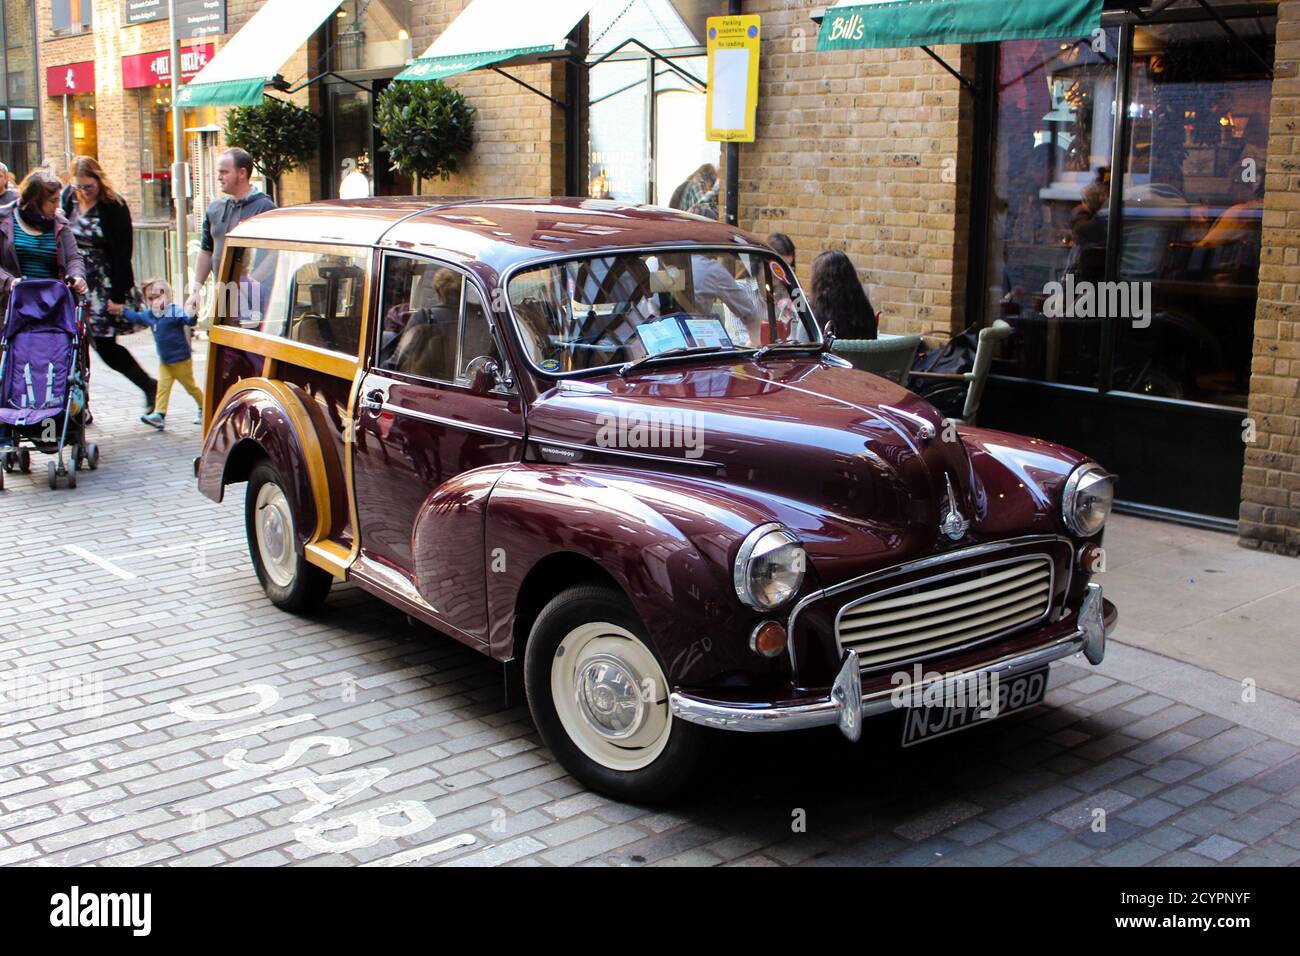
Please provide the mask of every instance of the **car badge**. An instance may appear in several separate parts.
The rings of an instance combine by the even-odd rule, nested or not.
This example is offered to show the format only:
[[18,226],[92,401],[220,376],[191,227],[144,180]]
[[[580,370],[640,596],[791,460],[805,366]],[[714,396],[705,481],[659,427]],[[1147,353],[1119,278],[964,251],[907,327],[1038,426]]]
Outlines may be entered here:
[[957,500],[949,475],[945,474],[947,505],[948,509],[940,524],[940,531],[951,540],[956,541],[961,540],[966,534],[969,527],[969,521],[958,511]]

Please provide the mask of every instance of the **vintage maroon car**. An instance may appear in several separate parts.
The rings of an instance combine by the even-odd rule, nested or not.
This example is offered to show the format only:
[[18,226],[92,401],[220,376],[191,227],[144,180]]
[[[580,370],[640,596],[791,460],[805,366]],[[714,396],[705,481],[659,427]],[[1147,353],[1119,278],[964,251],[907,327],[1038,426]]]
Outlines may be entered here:
[[1047,442],[947,423],[925,402],[892,382],[853,369],[829,351],[786,263],[746,232],[674,211],[584,199],[435,200],[424,198],[319,203],[267,213],[237,227],[226,246],[209,357],[204,451],[196,466],[201,491],[219,502],[227,484],[246,481],[246,525],[254,569],[271,601],[291,611],[319,606],[334,579],[352,581],[404,612],[503,662],[518,662],[535,723],[548,747],[584,783],[615,795],[653,800],[683,784],[712,728],[767,732],[834,724],[856,740],[864,717],[907,705],[905,744],[965,726],[975,712],[953,695],[982,681],[999,686],[977,699],[983,715],[1040,701],[1048,662],[1078,652],[1099,663],[1116,613],[1093,582],[1113,479],[1084,456]]

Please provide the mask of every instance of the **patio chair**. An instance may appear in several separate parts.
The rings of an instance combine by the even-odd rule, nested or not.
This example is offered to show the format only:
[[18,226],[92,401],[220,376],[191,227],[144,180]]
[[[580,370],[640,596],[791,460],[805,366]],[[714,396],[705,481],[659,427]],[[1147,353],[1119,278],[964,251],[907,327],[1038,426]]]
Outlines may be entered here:
[[876,374],[898,384],[904,384],[914,361],[922,338],[918,335],[892,335],[882,334],[876,339],[835,339],[832,345],[832,351],[841,355],[858,369]]
[[[949,373],[915,371],[910,374],[920,379],[952,382],[954,388],[965,388],[965,397],[961,416],[949,416],[950,420],[958,424],[974,425],[994,355],[1001,343],[1011,336],[1013,327],[999,318],[990,326],[980,330],[973,369],[967,372]],[[925,397],[933,403],[939,404],[939,397],[936,391],[926,390]]]

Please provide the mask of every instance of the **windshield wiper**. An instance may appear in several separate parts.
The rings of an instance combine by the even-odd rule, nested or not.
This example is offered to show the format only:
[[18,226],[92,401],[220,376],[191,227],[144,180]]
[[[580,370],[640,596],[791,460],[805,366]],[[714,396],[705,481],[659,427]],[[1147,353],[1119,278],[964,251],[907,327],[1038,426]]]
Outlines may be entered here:
[[666,358],[728,351],[723,346],[698,346],[692,347],[686,346],[676,347],[658,353],[648,354],[640,358],[622,365],[618,370],[619,376],[624,376],[629,372],[645,364],[654,360]]
[[772,343],[757,350],[750,360],[757,362],[770,353],[776,351],[802,351],[815,350],[819,352],[826,352],[826,342],[791,343],[786,342],[784,343]]

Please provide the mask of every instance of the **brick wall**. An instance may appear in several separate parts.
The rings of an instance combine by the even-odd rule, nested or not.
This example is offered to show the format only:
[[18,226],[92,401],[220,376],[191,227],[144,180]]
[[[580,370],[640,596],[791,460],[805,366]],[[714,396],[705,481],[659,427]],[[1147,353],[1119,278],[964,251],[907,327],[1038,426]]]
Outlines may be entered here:
[[1251,384],[1248,415],[1256,427],[1255,441],[1247,445],[1239,528],[1242,545],[1295,555],[1300,554],[1300,0],[1283,0],[1279,5],[1262,243]]
[[[796,242],[799,278],[807,284],[813,258],[820,252],[835,248],[846,252],[857,267],[886,331],[946,335],[963,327],[969,188],[969,150],[973,109],[958,83],[918,49],[816,52],[816,25],[808,16],[824,0],[757,0],[744,4],[744,12],[764,17],[756,142],[740,146],[739,225],[762,235],[783,230]],[[966,75],[974,76],[973,51],[949,46],[935,50]]]

